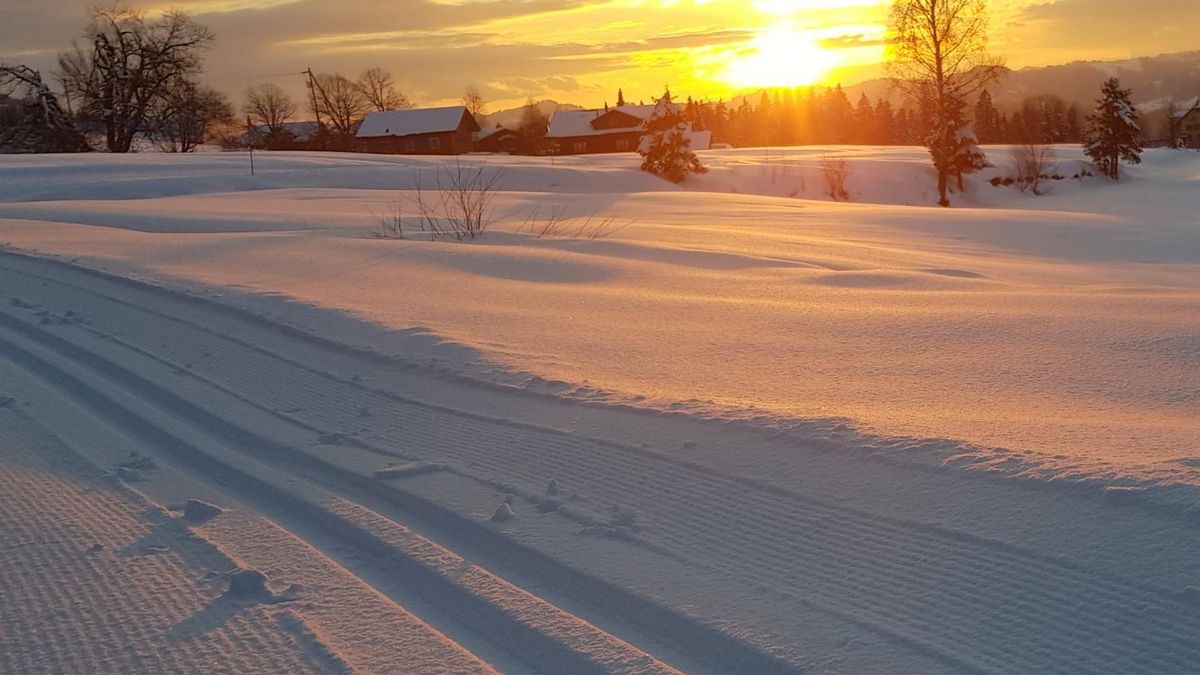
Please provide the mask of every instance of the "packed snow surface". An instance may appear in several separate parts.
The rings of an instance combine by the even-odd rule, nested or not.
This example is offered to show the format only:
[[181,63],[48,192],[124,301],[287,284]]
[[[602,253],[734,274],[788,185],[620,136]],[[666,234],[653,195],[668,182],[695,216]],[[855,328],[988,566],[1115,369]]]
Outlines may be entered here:
[[[546,159],[482,157],[448,160],[348,155],[260,154],[252,178],[244,155],[37,157],[5,160],[0,188],[0,242],[225,290],[230,302],[261,305],[266,294],[348,313],[381,328],[369,345],[388,354],[438,344],[428,355],[475,376],[587,398],[786,426],[817,421],[881,435],[960,441],[973,446],[1035,453],[1028,465],[1059,470],[1183,478],[1200,455],[1200,154],[1156,150],[1129,181],[1073,180],[1084,166],[1074,149],[1059,150],[1059,180],[1041,197],[971,178],[955,209],[936,209],[925,153],[919,149],[832,148],[713,151],[702,157],[713,170],[678,188],[638,172],[634,155]],[[372,238],[378,222],[398,209],[415,226],[411,189],[454,161],[504,172],[495,212],[503,218],[484,239],[469,244]],[[596,240],[534,238],[514,231],[557,207],[579,221],[611,219],[609,236]],[[824,202],[820,158],[833,153],[850,157],[852,204]],[[995,164],[982,178],[1006,173],[1007,152],[991,148]]]
[[[1154,151],[1119,184],[1088,176],[1076,149],[1062,148],[1047,195],[987,183],[1010,172],[1005,148],[985,148],[998,166],[970,179],[951,209],[934,208],[934,182],[922,149],[771,149],[699,152],[711,171],[676,187],[637,171],[637,156],[412,158],[363,155],[256,153],[253,177],[246,154],[6,157],[0,163],[0,485],[1,585],[15,590],[0,605],[0,670],[15,672],[204,668],[338,672],[1193,672],[1200,659],[1200,499],[1200,153]],[[499,173],[494,226],[470,243],[376,236],[397,217],[416,229],[415,188],[479,164]],[[850,158],[849,203],[828,201],[821,163],[838,154]]]

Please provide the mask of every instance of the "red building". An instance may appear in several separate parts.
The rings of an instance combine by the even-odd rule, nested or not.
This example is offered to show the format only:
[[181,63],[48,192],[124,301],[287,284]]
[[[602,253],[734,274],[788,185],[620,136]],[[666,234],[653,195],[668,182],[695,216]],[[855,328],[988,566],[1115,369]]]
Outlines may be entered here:
[[457,155],[473,151],[475,146],[475,133],[480,131],[480,127],[474,118],[464,106],[375,112],[367,114],[356,135],[360,151],[389,154]]
[[1172,113],[1170,117],[1172,142],[1179,147],[1200,149],[1200,98],[1198,98],[1192,106]]
[[639,106],[625,106],[603,110],[557,110],[552,117],[546,138],[555,155],[623,152],[637,151],[645,120],[653,111],[654,105]]
[[[553,154],[562,155],[625,152],[635,152],[638,148],[641,137],[645,134],[644,127],[646,119],[653,113],[655,105],[637,105],[595,110],[559,110],[554,113],[546,138]],[[686,134],[693,150],[709,149],[711,133],[690,131]]]

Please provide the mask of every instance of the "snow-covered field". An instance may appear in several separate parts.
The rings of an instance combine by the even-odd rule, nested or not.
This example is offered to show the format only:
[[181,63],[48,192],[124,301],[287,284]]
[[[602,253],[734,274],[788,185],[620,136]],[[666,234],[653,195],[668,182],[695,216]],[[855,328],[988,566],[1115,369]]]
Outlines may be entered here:
[[[2,588],[0,603],[0,671],[249,670],[603,672],[1191,672],[1200,657],[1200,283],[1200,153],[1154,151],[1119,184],[1083,177],[1077,150],[1061,148],[1057,180],[1043,197],[985,183],[1010,163],[1003,148],[951,210],[933,208],[933,179],[921,149],[809,148],[706,152],[710,172],[678,188],[637,171],[636,156],[461,159],[501,173],[493,229],[473,243],[373,237],[379,221],[398,210],[415,226],[414,191],[455,160],[357,155],[256,153],[253,178],[245,155],[34,156],[0,158],[0,510]],[[851,204],[823,198],[822,155],[849,156]],[[531,236],[550,212],[606,232],[601,239]],[[224,574],[238,567],[265,571],[267,590],[231,595]],[[180,509],[191,498],[220,506],[223,513],[201,519]],[[514,518],[492,521],[507,498]]]

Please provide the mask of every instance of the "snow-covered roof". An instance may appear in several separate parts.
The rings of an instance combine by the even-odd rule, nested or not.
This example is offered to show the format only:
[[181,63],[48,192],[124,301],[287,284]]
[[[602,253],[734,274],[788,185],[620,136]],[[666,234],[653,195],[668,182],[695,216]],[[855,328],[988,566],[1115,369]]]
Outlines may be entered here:
[[505,131],[510,131],[508,128],[499,125],[492,127],[483,129],[475,133],[475,140],[480,141]]
[[1171,113],[1171,116],[1176,119],[1181,119],[1193,112],[1200,109],[1200,96],[1185,104],[1184,104]]
[[466,106],[452,106],[448,107],[374,112],[368,114],[357,131],[357,138],[383,137],[456,131],[467,112]]
[[547,137],[554,138],[603,135],[617,132],[628,131],[628,129],[597,129],[592,126],[593,121],[607,113],[616,110],[642,120],[648,118],[653,111],[655,105],[629,105],[605,109],[583,110],[557,110],[551,118]]

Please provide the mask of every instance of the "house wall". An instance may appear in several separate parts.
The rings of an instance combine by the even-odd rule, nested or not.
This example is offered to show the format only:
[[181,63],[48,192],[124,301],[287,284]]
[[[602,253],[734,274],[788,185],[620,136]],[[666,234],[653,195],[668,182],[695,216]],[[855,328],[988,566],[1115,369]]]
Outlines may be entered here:
[[473,151],[473,139],[472,132],[464,127],[460,127],[457,131],[397,136],[378,137],[361,139],[360,148],[365,152],[388,154],[438,155],[457,155]]
[[642,130],[632,131],[616,132],[608,134],[577,137],[565,137],[549,139],[553,145],[553,154],[560,155],[570,155],[627,152],[635,152],[643,134]]
[[1200,109],[1195,108],[1179,119],[1175,126],[1177,131],[1174,133],[1184,147],[1200,149]]
[[499,131],[477,142],[475,150],[479,152],[516,153],[520,144],[520,140],[516,134],[509,131]]

